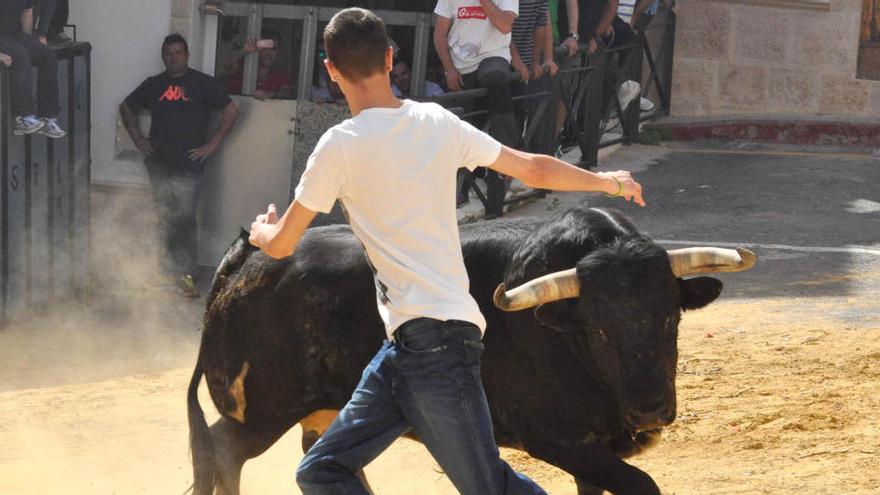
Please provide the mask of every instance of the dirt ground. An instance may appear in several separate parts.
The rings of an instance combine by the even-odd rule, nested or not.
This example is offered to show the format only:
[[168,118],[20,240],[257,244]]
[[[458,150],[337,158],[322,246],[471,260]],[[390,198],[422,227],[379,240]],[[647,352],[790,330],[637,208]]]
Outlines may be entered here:
[[[631,461],[652,475],[667,494],[788,493],[876,493],[880,482],[877,460],[880,453],[880,323],[876,318],[841,318],[841,307],[858,314],[877,305],[864,299],[790,299],[726,300],[722,300],[705,309],[686,314],[681,327],[678,387],[679,405],[677,421],[668,429],[660,446]],[[83,353],[82,338],[69,341],[72,329],[56,325],[66,317],[45,317],[39,325],[7,329],[3,335],[0,404],[0,494],[96,494],[183,493],[191,479],[188,460],[185,395],[196,338],[195,333],[151,339],[136,335],[92,335],[100,345]],[[367,469],[377,493],[435,495],[455,492],[421,445],[402,439]],[[301,456],[296,428],[265,454],[244,467],[243,494],[297,493],[292,473]],[[507,459],[555,494],[576,493],[570,476],[513,450],[504,452]],[[23,342],[41,336],[57,344],[52,357],[22,354]],[[175,322],[196,324],[193,308],[180,308]],[[142,307],[128,316],[142,323],[149,312]],[[40,388],[43,380],[81,382]],[[101,374],[124,375],[127,367],[141,373],[101,380]],[[210,415],[216,416],[203,389],[202,404]],[[124,341],[135,350],[114,354]],[[17,388],[14,376],[35,388]],[[67,341],[77,356],[64,356]],[[82,318],[79,323],[99,325],[98,321]],[[172,370],[143,373],[151,368]]]

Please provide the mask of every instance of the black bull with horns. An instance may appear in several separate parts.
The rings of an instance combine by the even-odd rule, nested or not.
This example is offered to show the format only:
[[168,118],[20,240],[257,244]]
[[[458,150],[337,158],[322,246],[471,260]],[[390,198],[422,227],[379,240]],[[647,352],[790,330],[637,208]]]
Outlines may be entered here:
[[[577,207],[549,221],[528,219],[475,223],[461,228],[462,247],[473,294],[487,320],[482,374],[499,445],[520,449],[574,475],[579,493],[661,493],[649,475],[623,461],[653,444],[676,415],[677,331],[682,312],[706,306],[719,296],[723,284],[711,277],[681,278],[700,273],[749,269],[756,257],[745,249],[692,248],[666,252],[641,233],[618,211]],[[207,302],[201,347],[187,397],[196,494],[238,494],[241,467],[245,461],[259,455],[298,422],[303,428],[303,450],[311,446],[348,400],[363,370],[386,336],[377,312],[374,279],[361,245],[346,225],[308,229],[294,256],[274,261],[250,247],[245,233],[228,249],[217,271]],[[220,418],[209,430],[196,394],[203,373]]]

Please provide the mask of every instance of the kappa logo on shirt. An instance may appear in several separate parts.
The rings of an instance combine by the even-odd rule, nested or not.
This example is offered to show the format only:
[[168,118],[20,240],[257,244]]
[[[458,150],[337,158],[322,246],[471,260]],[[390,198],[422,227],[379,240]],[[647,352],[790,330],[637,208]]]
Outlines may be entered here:
[[485,20],[487,17],[484,10],[481,6],[464,6],[458,8],[457,15],[457,19],[462,20],[470,19],[474,19]]
[[190,101],[183,87],[178,85],[169,85],[168,87],[158,100],[161,101]]

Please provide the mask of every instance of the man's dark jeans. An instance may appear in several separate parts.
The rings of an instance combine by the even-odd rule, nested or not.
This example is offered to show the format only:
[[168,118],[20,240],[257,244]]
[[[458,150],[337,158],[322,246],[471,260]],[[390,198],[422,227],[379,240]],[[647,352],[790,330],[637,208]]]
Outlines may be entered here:
[[297,482],[305,495],[351,495],[368,493],[356,473],[368,464],[404,433],[412,431],[425,445],[459,492],[466,495],[521,494],[545,494],[543,490],[526,477],[515,472],[500,457],[494,438],[490,414],[480,376],[480,359],[483,347],[479,329],[471,323],[459,321],[443,322],[427,318],[420,318],[406,323],[397,330],[394,341],[386,341],[366,368],[352,397],[326,432],[309,451],[297,470]]
[[196,217],[201,188],[201,174],[182,173],[172,165],[156,158],[150,158],[145,161],[149,174],[152,191],[159,215],[159,233],[166,252],[162,256],[162,268],[169,274],[177,276],[184,274],[193,274],[196,267],[196,254],[197,240]]
[[64,25],[67,23],[69,12],[69,4],[68,0],[38,0],[37,4],[38,22],[35,31],[40,35],[51,37],[56,36],[63,32]]
[[[35,36],[19,32],[11,35],[0,35],[0,51],[12,57],[13,61],[11,69],[12,95],[12,109],[15,116],[23,116],[37,113],[41,117],[57,117],[58,107],[57,60],[54,50],[41,44]],[[37,84],[38,108],[34,105],[32,64],[37,66],[38,72]]]

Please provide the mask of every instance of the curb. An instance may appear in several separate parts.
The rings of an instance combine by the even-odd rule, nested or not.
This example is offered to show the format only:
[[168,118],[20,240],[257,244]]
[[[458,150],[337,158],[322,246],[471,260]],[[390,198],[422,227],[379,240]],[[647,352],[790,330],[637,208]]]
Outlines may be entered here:
[[708,117],[706,118],[669,118],[645,124],[645,128],[657,130],[661,135],[663,140],[684,141],[716,140],[727,141],[745,141],[775,144],[806,146],[850,146],[874,148],[880,147],[880,121],[859,120],[834,117],[825,118],[813,117],[793,118],[755,117]]

